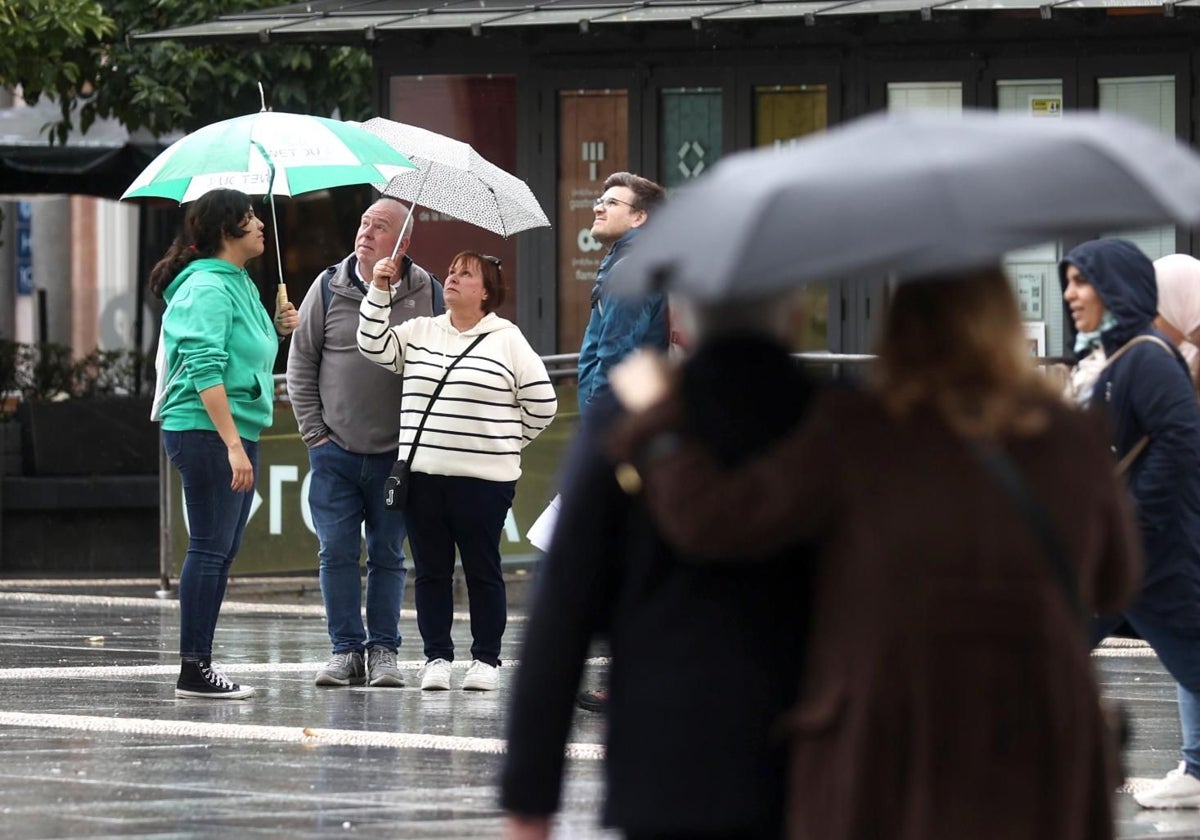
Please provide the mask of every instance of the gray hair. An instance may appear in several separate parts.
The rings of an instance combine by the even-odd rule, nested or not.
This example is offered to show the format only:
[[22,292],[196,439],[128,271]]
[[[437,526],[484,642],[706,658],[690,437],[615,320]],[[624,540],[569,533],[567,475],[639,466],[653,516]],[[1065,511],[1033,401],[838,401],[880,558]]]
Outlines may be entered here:
[[400,239],[403,240],[406,231],[411,244],[411,240],[415,226],[414,205],[409,204],[395,196],[382,193],[380,193],[372,204],[375,204],[381,201],[392,201],[399,205],[403,213],[403,217],[400,232]]

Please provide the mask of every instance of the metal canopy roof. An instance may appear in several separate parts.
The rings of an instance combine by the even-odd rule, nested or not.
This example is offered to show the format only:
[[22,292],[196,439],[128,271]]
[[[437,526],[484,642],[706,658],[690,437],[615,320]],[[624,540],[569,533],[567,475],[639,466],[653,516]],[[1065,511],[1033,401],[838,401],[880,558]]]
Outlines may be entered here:
[[384,33],[461,30],[477,34],[496,29],[571,27],[586,31],[615,26],[690,25],[694,28],[718,27],[746,22],[795,20],[813,24],[819,19],[869,15],[916,13],[924,20],[936,19],[940,12],[995,12],[1041,9],[1043,18],[1080,9],[1143,8],[1149,12],[1173,16],[1176,6],[1200,5],[1200,0],[1020,0],[541,0],[313,0],[307,2],[221,17],[211,22],[136,35],[138,39],[216,42],[237,41],[297,41],[335,43],[371,42]]
[[174,137],[157,140],[142,132],[132,135],[115,119],[97,119],[86,135],[79,132],[77,115],[72,116],[72,127],[65,144],[51,145],[43,126],[60,118],[59,105],[43,97],[37,105],[0,108],[0,195],[27,194],[83,194],[118,199],[131,182]]

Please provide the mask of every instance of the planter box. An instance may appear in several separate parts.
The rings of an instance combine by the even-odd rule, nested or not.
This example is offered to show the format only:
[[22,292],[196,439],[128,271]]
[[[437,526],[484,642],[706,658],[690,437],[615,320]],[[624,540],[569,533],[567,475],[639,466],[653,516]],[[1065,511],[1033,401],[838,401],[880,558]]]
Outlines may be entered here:
[[[4,510],[2,520],[3,550],[0,554],[0,575],[67,575],[73,577],[102,574],[107,575],[157,578],[159,570],[159,512],[155,507],[137,509],[59,510]],[[28,479],[35,481],[56,482],[60,479]]]
[[149,475],[158,473],[158,426],[149,419],[151,396],[139,397],[112,397],[44,402],[22,403],[17,410],[21,428],[25,474],[31,476]]
[[0,421],[0,476],[18,476],[23,474],[22,442],[21,425],[14,417],[9,419]]

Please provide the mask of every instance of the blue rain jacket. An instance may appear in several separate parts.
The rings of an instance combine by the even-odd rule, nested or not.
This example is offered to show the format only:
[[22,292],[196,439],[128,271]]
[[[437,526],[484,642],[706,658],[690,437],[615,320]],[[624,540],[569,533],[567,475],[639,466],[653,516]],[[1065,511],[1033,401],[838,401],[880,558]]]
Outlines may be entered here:
[[1114,433],[1114,454],[1120,459],[1146,434],[1151,441],[1126,474],[1135,501],[1147,566],[1142,595],[1133,609],[1155,615],[1177,630],[1200,637],[1200,410],[1183,357],[1151,323],[1157,312],[1157,289],[1153,264],[1134,244],[1122,240],[1108,239],[1087,242],[1070,251],[1059,265],[1060,280],[1065,290],[1067,266],[1074,265],[1091,284],[1118,323],[1100,335],[1108,357],[1135,336],[1149,334],[1161,338],[1173,349],[1170,353],[1153,341],[1136,344],[1104,370],[1096,382],[1093,400],[1106,406]]
[[615,265],[623,258],[640,229],[634,227],[615,242],[600,264],[591,297],[591,312],[580,349],[578,368],[578,397],[581,414],[585,414],[600,396],[609,390],[608,377],[610,370],[632,352],[642,346],[666,351],[669,341],[665,300],[660,293],[634,299],[611,296],[605,287],[605,281]]

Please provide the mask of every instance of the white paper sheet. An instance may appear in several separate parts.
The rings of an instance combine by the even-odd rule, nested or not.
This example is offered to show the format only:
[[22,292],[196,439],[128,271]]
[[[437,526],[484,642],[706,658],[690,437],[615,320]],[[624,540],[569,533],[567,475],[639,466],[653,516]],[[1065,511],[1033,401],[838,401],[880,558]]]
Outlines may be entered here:
[[556,495],[545,509],[538,517],[528,531],[526,536],[529,543],[542,552],[548,550],[561,505],[561,495]]

